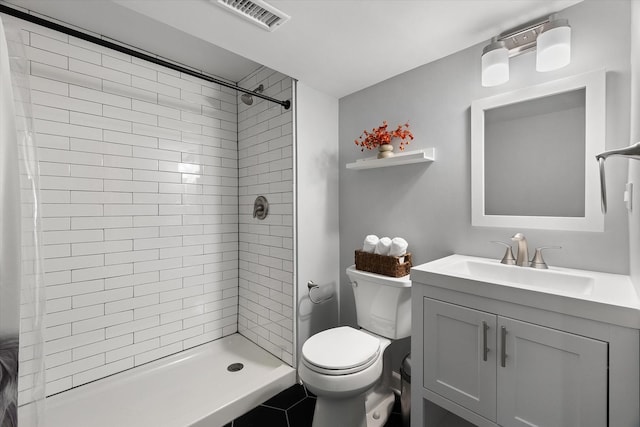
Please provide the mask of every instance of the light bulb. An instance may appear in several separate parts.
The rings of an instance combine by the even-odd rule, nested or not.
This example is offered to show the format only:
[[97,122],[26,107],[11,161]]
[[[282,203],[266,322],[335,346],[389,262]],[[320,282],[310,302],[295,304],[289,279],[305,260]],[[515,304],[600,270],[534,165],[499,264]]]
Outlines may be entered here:
[[537,39],[536,70],[542,72],[555,70],[564,67],[570,63],[571,51],[571,28],[568,24],[568,20],[554,20],[544,25],[540,34]]
[[509,53],[503,41],[494,41],[483,49],[482,62],[482,86],[487,87],[496,86],[504,83],[509,80]]

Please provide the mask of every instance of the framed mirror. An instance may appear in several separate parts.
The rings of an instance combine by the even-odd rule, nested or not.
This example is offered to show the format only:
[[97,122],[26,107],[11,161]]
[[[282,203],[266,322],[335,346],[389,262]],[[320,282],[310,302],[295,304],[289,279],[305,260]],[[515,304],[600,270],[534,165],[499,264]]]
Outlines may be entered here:
[[471,161],[472,225],[477,226],[535,228],[540,229],[586,231],[604,231],[604,217],[600,210],[598,173],[595,155],[605,149],[605,71],[599,71],[550,82],[474,101],[471,106]]

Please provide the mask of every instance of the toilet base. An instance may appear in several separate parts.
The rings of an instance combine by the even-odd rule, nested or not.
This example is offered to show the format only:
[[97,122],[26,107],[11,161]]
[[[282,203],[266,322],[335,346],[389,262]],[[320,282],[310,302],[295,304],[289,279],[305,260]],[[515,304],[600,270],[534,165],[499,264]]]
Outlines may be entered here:
[[366,406],[366,427],[382,427],[386,423],[392,411],[395,401],[395,393],[390,389],[384,389],[381,387],[367,394],[365,408]]
[[312,427],[333,427],[337,426],[362,427],[383,427],[390,415],[395,401],[395,396],[392,390],[388,389],[378,388],[366,394],[360,394],[352,397],[346,398],[333,399],[319,396],[317,398]]
[[312,427],[334,427],[338,426],[361,427],[367,427],[365,409],[365,395],[361,393],[355,396],[346,398],[333,399],[325,397],[317,396],[316,404],[313,419]]

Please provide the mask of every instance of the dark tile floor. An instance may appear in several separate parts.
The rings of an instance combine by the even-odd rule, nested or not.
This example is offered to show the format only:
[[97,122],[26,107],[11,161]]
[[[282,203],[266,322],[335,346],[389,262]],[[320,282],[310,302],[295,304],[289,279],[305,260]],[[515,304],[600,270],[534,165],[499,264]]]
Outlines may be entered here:
[[[315,396],[306,390],[302,385],[297,384],[280,393],[257,407],[223,427],[311,427],[316,400]],[[384,427],[402,427],[402,423],[400,411],[399,399],[396,396],[396,402],[391,415]]]

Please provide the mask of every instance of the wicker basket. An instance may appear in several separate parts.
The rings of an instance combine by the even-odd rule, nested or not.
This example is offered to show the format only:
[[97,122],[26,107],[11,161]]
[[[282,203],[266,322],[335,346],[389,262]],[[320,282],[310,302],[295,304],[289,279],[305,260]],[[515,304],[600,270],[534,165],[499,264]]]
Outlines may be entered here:
[[[386,256],[365,252],[359,249],[355,251],[355,269],[392,277],[400,277],[408,275],[412,266],[412,260],[411,253],[407,253],[402,257]],[[404,258],[403,262],[401,262],[401,258]]]

